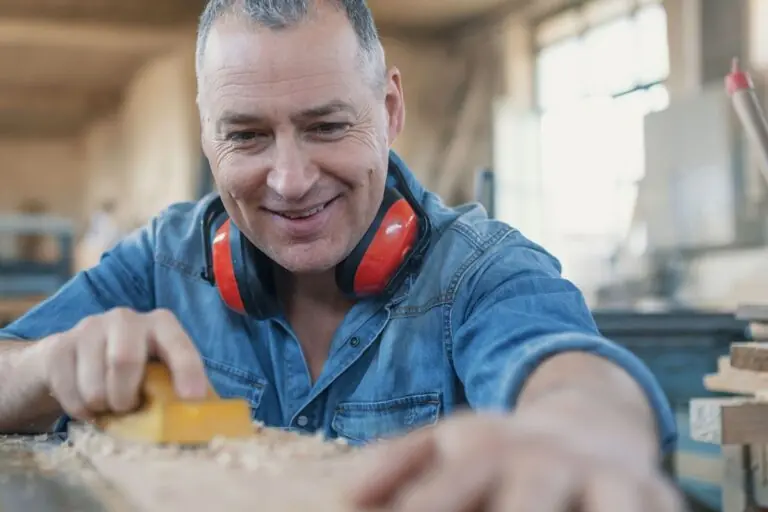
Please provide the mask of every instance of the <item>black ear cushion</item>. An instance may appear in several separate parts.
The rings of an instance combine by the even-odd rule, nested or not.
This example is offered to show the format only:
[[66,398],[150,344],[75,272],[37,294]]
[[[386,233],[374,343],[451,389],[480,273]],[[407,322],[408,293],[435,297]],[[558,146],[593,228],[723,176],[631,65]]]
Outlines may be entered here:
[[337,285],[344,294],[350,297],[356,297],[354,285],[358,268],[365,257],[367,251],[380,227],[385,216],[394,203],[404,198],[394,187],[386,187],[381,205],[372,223],[360,241],[346,258],[338,264],[335,270],[335,276]]
[[249,316],[261,318],[271,313],[263,309],[268,302],[264,300],[266,294],[274,294],[274,284],[271,260],[253,245],[233,224],[231,236],[233,266],[238,287],[245,311]]

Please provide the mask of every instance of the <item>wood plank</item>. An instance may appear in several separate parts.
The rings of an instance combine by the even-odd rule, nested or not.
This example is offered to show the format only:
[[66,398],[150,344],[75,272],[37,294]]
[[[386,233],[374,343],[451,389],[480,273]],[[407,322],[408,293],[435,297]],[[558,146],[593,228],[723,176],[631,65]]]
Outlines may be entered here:
[[730,350],[730,364],[734,369],[749,370],[759,372],[768,372],[768,343],[752,342],[745,342],[741,343],[732,343]]
[[768,322],[768,304],[744,304],[737,307],[736,316],[739,319],[750,321],[757,321]]
[[705,375],[703,380],[705,388],[710,391],[732,393],[737,394],[761,396],[768,393],[768,373],[752,371],[748,370],[736,369],[731,366],[729,357],[722,357],[718,359],[718,373]]
[[723,456],[722,508],[722,512],[746,512],[749,500],[745,492],[747,480],[750,476],[744,467],[744,452],[742,446],[724,446],[722,450]]
[[346,486],[359,474],[365,451],[322,440],[314,436],[304,436],[266,429],[250,441],[217,441],[199,449],[184,449],[128,442],[109,437],[102,433],[76,426],[71,433],[72,449],[88,460],[111,485],[129,500],[134,510],[141,512],[156,512],[185,509],[193,511],[225,510],[233,512],[258,510],[351,512],[345,500]]
[[38,512],[62,512],[76,510],[80,512],[126,512],[130,510],[120,495],[115,492],[93,469],[85,460],[79,457],[51,457],[52,453],[59,453],[57,447],[61,441],[45,435],[38,436],[0,436],[0,511],[28,510]]
[[768,402],[759,399],[749,398],[703,398],[690,401],[690,420],[691,438],[696,441],[724,445],[764,444],[768,444]]

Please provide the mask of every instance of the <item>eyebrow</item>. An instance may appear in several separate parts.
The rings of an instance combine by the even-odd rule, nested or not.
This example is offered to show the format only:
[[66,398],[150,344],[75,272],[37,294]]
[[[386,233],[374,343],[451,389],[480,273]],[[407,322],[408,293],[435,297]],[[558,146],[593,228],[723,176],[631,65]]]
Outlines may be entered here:
[[[340,112],[355,113],[354,107],[350,104],[341,100],[332,100],[330,102],[303,110],[295,115],[291,116],[293,121],[303,121],[323,117]],[[216,123],[217,131],[221,131],[224,126],[240,125],[261,124],[265,122],[266,118],[257,114],[251,114],[229,111],[225,111]]]

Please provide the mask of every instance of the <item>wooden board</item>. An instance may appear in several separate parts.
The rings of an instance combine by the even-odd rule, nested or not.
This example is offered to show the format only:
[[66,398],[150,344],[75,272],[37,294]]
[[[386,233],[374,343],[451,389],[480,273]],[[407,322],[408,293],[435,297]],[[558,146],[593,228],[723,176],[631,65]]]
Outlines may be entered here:
[[732,343],[730,351],[730,363],[733,368],[758,372],[768,372],[768,343],[754,342],[746,342],[744,343]]
[[710,391],[755,396],[761,397],[768,394],[768,373],[737,369],[731,366],[730,358],[726,356],[718,359],[718,373],[705,375],[703,380],[705,388]]
[[364,451],[333,443],[325,442],[318,438],[265,430],[249,441],[214,441],[207,447],[196,449],[152,446],[118,440],[92,430],[76,427],[71,434],[72,446],[68,449],[87,459],[96,469],[100,477],[108,481],[130,504],[133,510],[141,512],[158,512],[172,510],[206,511],[223,510],[230,512],[263,510],[287,512],[325,511],[332,512],[353,512],[345,500],[346,487],[360,471]]
[[768,304],[744,304],[737,307],[736,314],[737,318],[750,321],[759,322],[768,322]]
[[768,444],[768,402],[754,398],[708,398],[704,399],[695,399],[690,402],[690,422],[691,438],[696,441],[724,445]]

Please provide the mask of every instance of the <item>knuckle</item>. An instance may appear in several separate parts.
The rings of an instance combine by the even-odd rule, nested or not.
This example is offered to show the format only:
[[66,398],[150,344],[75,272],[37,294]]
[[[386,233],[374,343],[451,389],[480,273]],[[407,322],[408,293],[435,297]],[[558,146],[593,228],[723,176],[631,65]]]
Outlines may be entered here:
[[124,351],[117,352],[110,355],[107,362],[109,366],[120,371],[129,370],[140,366],[145,362],[142,358],[134,354]]
[[142,365],[145,361],[141,353],[133,349],[130,345],[130,340],[126,340],[126,342],[116,343],[112,350],[109,350],[107,356],[107,364],[113,368],[124,369],[128,369]]
[[129,321],[137,316],[135,312],[129,308],[123,307],[117,307],[108,311],[106,314],[110,319],[112,321],[126,322]]
[[173,312],[169,309],[164,308],[160,308],[152,311],[148,313],[149,317],[156,321],[169,322],[175,322],[177,321],[176,317]]
[[84,318],[79,321],[72,330],[78,332],[89,331],[100,327],[102,321],[100,315],[92,315]]

